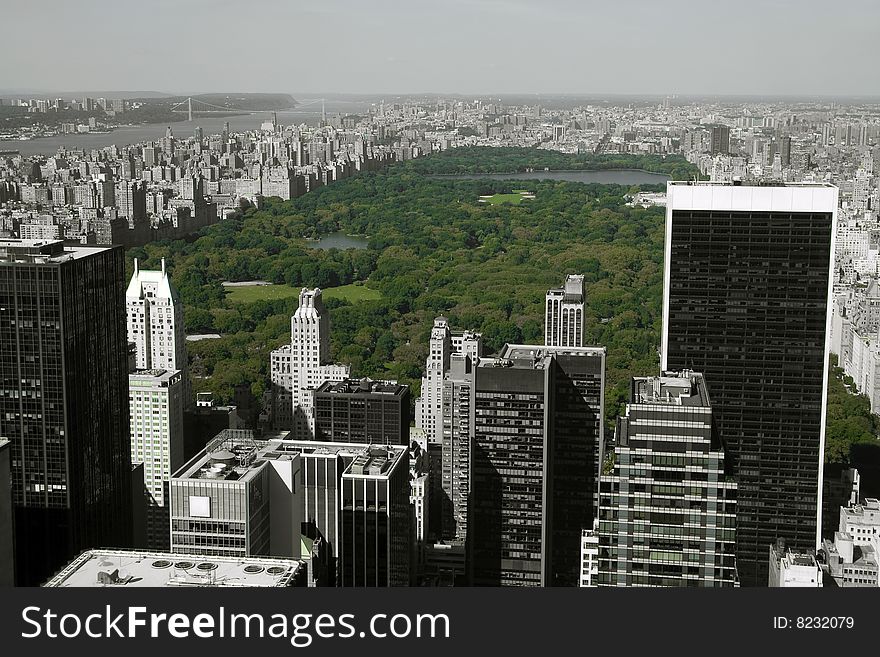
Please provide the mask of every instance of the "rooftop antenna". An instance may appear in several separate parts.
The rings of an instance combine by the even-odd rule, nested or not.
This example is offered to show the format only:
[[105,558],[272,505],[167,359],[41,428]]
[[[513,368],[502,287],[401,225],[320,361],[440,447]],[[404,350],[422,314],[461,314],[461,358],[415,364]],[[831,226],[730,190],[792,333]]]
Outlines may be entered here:
[[166,275],[166,271],[165,260],[163,257],[161,260],[161,268],[163,276],[165,276]]
[[134,258],[134,273],[137,277],[139,271],[138,260],[137,258]]

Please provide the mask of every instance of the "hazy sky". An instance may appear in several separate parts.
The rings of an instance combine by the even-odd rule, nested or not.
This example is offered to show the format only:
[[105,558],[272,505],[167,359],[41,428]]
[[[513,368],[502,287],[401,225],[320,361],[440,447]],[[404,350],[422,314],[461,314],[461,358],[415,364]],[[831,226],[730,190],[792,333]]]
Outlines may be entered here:
[[762,94],[880,95],[880,0],[699,0],[16,0],[6,1],[0,31],[0,90],[150,90],[168,92],[223,91],[393,93]]

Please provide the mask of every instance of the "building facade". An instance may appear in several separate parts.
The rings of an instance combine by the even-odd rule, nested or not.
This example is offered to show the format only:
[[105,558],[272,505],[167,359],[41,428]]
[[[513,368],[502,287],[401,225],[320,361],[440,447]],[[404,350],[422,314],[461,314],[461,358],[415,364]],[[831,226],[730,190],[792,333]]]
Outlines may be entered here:
[[833,239],[838,197],[838,188],[823,184],[744,186],[737,184],[668,183],[661,366],[664,371],[688,369],[701,372],[712,395],[714,417],[738,484],[737,513],[737,566],[742,584],[762,586],[767,583],[767,546],[783,537],[794,550],[814,551],[819,544],[824,436],[830,325]]
[[180,371],[184,389],[184,400],[187,406],[191,406],[191,394],[188,373],[188,359],[186,347],[183,308],[178,291],[173,285],[166,270],[164,258],[160,270],[141,270],[135,258],[133,275],[126,291],[127,326],[128,340],[136,345],[136,369],[141,370],[155,370]]
[[184,391],[181,371],[153,370],[140,370],[129,375],[129,394],[131,449],[132,464],[143,463],[144,529],[145,547],[152,550],[170,550],[170,518],[168,506],[168,489],[171,475],[184,464]]
[[295,437],[303,439],[313,438],[315,434],[314,411],[314,391],[325,381],[339,382],[350,376],[350,366],[331,363],[329,346],[330,330],[329,314],[323,304],[321,290],[302,288],[299,298],[299,306],[291,318],[291,343],[271,352],[270,367],[273,398],[273,426],[279,430],[292,430]]
[[619,417],[614,452],[609,452],[599,483],[599,563],[598,582],[600,586],[672,587],[728,587],[736,584],[735,548],[736,484],[725,473],[724,454],[714,427],[712,406],[703,376],[689,371],[658,376],[634,378],[625,415]]
[[0,438],[0,588],[14,587],[15,577],[14,538],[12,492],[12,482],[10,458],[10,442],[4,438]]
[[404,586],[410,584],[413,536],[408,449],[403,446],[289,440],[285,432],[264,440],[255,440],[251,430],[224,430],[171,478],[172,552],[241,557],[259,555],[308,559],[316,541],[321,547],[321,580],[332,586]]
[[562,287],[548,290],[545,299],[545,346],[583,347],[585,298],[584,289],[584,275],[567,275]]
[[60,242],[5,240],[0,241],[0,414],[0,432],[11,442],[17,577],[18,585],[37,585],[82,550],[96,545],[128,546],[131,540],[130,453],[127,389],[128,347],[125,332],[124,258],[122,247],[69,247]]
[[351,462],[342,475],[341,537],[339,547],[338,584],[344,587],[368,587],[409,586],[412,582],[412,550],[414,535],[412,524],[412,511],[409,501],[411,491],[407,450],[390,450],[386,447],[366,446]]
[[409,445],[410,397],[409,387],[392,381],[375,381],[368,379],[345,379],[339,382],[325,381],[314,391],[315,435],[317,440],[337,442]]
[[468,533],[468,565],[470,582],[483,586],[576,586],[580,578],[582,530],[593,527],[594,493],[602,447],[602,419],[604,411],[604,348],[551,348],[542,346],[506,345],[499,358],[481,358],[476,369],[473,398],[472,439]]

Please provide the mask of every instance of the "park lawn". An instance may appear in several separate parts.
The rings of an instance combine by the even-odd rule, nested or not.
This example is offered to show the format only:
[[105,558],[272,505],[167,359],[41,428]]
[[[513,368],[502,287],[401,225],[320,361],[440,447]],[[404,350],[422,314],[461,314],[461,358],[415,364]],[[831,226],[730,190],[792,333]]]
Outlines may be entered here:
[[239,286],[226,288],[226,299],[233,303],[251,303],[259,301],[270,301],[293,297],[297,297],[300,291],[298,288],[294,288],[288,285],[279,285],[273,284],[269,285]]
[[483,199],[486,203],[493,204],[502,204],[506,203],[515,204],[520,204],[524,197],[518,193],[511,193],[509,194],[496,194],[485,199]]
[[[265,300],[269,301],[299,296],[300,289],[285,285],[274,285],[265,285],[241,286],[227,288],[227,300],[232,303],[241,304],[252,303]],[[351,284],[337,287],[322,289],[323,297],[327,299],[342,299],[354,303],[367,300],[377,300],[382,298],[381,292],[359,285]]]
[[381,292],[361,285],[352,284],[323,289],[322,291],[324,299],[339,299],[348,301],[351,303],[356,303],[362,301],[378,300],[382,298]]

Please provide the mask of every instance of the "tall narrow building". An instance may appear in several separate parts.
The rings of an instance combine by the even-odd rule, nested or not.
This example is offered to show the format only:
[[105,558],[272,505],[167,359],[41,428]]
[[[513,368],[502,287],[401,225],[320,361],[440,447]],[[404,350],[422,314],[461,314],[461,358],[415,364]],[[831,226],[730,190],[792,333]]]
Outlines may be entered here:
[[838,201],[838,188],[827,184],[746,185],[701,182],[668,184],[661,368],[665,371],[688,369],[701,372],[712,395],[713,413],[738,485],[737,518],[737,565],[742,585],[766,585],[768,579],[767,550],[780,537],[795,550],[816,550],[820,542],[822,473],[830,335],[833,247]]
[[545,346],[583,347],[585,297],[584,292],[584,275],[567,275],[562,287],[548,290],[545,300]]
[[580,578],[582,531],[593,527],[594,499],[603,445],[602,431],[605,349],[600,347],[561,348],[507,344],[498,358],[481,358],[475,372],[473,399],[468,546],[469,581],[478,586],[577,586]]
[[131,460],[133,464],[143,464],[144,525],[136,535],[145,537],[145,544],[138,546],[156,550],[168,550],[169,544],[168,488],[171,474],[183,464],[184,452],[183,416],[185,409],[192,407],[192,393],[189,380],[183,311],[180,297],[167,272],[163,258],[160,270],[141,270],[135,258],[134,271],[126,292],[128,342],[134,345],[135,368],[129,373],[129,403],[131,442]]
[[[430,470],[430,501],[429,534],[436,538],[452,539],[463,534],[462,509],[466,507],[466,496],[454,498],[452,477],[457,476],[459,491],[464,492],[467,469],[454,465],[450,459],[457,459],[460,465],[469,448],[469,425],[462,423],[462,418],[469,417],[470,396],[462,397],[462,386],[468,385],[461,377],[465,369],[471,369],[482,354],[482,334],[472,331],[452,331],[446,317],[440,316],[434,320],[425,371],[421,385],[421,395],[416,401],[415,425],[425,431]],[[452,520],[456,504],[458,508],[458,520]],[[455,359],[460,364],[451,371]],[[453,420],[457,422],[456,428],[451,427]]]
[[736,585],[735,549],[736,485],[725,471],[724,454],[714,427],[711,401],[702,374],[684,371],[661,376],[633,378],[625,416],[619,417],[614,451],[609,453],[600,478],[598,586],[679,587],[685,586],[728,587]]
[[330,362],[330,327],[329,314],[323,303],[321,290],[302,288],[299,298],[299,306],[291,318],[291,343],[272,351],[270,366],[273,396],[273,424],[277,429],[293,431],[295,437],[302,439],[315,438],[314,402],[314,392],[324,381],[339,382],[350,377],[350,366]]
[[129,374],[129,397],[131,444],[131,460],[133,464],[143,464],[144,485],[141,493],[144,498],[143,536],[145,540],[144,545],[136,546],[154,550],[170,550],[169,482],[172,474],[184,463],[184,391],[181,371],[155,370],[142,370]]
[[10,440],[18,585],[37,585],[84,549],[102,545],[125,547],[131,542],[131,468],[127,403],[128,349],[125,326],[124,256],[122,247],[65,246],[61,241],[1,240],[0,245],[0,434]]
[[439,532],[435,532],[444,541],[454,541],[463,546],[467,538],[471,450],[471,425],[474,370],[476,363],[470,356],[460,353],[451,355],[449,369],[444,379],[442,394],[441,480],[440,485],[442,489]]

